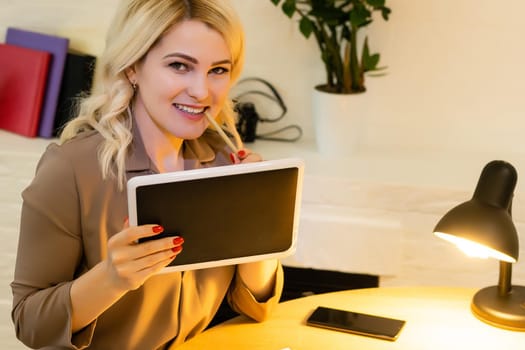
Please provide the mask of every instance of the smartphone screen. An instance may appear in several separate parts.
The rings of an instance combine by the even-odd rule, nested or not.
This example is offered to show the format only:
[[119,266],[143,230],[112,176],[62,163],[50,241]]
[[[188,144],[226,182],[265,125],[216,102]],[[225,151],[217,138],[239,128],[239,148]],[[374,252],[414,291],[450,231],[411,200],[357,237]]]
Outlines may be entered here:
[[319,307],[307,318],[307,325],[330,329],[378,338],[392,341],[396,340],[406,321],[401,320],[366,314],[324,307]]

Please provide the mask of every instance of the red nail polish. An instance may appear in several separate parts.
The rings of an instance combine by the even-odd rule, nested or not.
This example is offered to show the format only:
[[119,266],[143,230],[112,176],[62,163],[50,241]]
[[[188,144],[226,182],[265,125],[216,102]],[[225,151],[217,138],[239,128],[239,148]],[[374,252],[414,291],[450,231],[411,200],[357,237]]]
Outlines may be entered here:
[[235,155],[232,153],[230,153],[229,156],[232,163],[235,164],[236,162]]
[[181,237],[175,237],[173,240],[173,244],[175,245],[179,245],[184,243],[184,239]]
[[237,151],[239,152],[237,153],[240,158],[244,158],[247,154],[247,152],[246,151],[241,149],[242,150]]
[[178,252],[182,251],[182,246],[178,246],[174,247],[171,249],[174,253],[178,253]]
[[158,225],[152,227],[152,231],[155,233],[159,233],[163,231],[165,229],[162,226]]

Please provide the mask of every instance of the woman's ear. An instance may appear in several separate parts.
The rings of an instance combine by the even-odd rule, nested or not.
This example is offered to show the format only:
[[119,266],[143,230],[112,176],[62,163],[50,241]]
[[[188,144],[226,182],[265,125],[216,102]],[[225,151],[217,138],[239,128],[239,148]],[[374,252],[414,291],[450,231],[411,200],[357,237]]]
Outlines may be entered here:
[[129,67],[125,69],[125,73],[129,81],[132,86],[136,86],[137,84],[136,74],[135,69],[134,67]]

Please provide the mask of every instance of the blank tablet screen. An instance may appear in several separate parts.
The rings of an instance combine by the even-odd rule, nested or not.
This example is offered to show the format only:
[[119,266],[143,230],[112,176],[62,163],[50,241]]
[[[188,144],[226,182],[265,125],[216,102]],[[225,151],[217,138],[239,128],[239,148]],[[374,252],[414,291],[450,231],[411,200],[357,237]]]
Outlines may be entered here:
[[136,186],[136,210],[137,224],[158,224],[164,226],[165,232],[152,238],[180,235],[185,239],[183,250],[171,264],[181,265],[258,255],[270,254],[286,251],[294,244],[294,227],[296,218],[296,204],[300,169],[296,167],[283,168],[229,175],[217,176]]

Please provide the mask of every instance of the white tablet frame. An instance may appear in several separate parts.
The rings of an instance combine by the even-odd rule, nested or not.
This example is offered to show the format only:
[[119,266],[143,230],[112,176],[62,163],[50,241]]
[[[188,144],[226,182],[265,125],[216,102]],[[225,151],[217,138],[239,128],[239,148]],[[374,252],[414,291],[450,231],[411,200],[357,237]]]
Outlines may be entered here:
[[186,264],[182,265],[170,265],[160,271],[160,273],[166,273],[176,271],[194,270],[220,266],[240,264],[245,263],[269,259],[277,259],[292,255],[296,250],[300,213],[304,172],[304,160],[297,158],[284,158],[286,159],[266,160],[257,162],[228,165],[208,168],[203,168],[174,172],[137,176],[130,179],[127,183],[128,205],[129,224],[132,226],[137,226],[137,219],[136,190],[139,186],[161,184],[173,182],[200,179],[258,172],[281,169],[294,168],[298,169],[293,223],[292,242],[289,248],[283,251],[272,253],[239,257],[226,259]]

